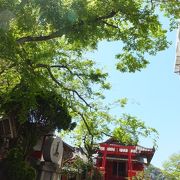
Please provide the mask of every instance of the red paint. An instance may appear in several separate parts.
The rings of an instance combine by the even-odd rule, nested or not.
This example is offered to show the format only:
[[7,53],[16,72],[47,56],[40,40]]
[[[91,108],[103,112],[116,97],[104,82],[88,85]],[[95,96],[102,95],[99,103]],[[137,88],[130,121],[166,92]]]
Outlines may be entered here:
[[[103,176],[103,180],[123,180],[127,179],[127,177],[131,180],[134,175],[135,177],[137,173],[144,170],[144,166],[150,163],[155,151],[154,149],[146,148],[139,146],[127,146],[119,144],[118,142],[111,139],[105,142],[100,144],[100,148],[98,152],[97,163],[96,165],[98,169],[102,172]],[[146,158],[148,162],[144,163],[146,162],[144,162],[140,160],[144,158]]]
[[35,151],[30,155],[36,159],[41,160],[42,154],[42,152],[40,151]]

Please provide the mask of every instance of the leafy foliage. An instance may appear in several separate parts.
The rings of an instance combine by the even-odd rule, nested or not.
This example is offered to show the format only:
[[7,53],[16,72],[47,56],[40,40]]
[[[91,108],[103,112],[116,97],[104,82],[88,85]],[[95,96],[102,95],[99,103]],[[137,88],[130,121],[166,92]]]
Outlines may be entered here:
[[105,136],[103,135],[109,135],[110,130],[110,126],[109,128],[108,125],[111,120],[111,116],[104,110],[97,110],[99,111],[94,111],[88,112],[81,114],[80,115],[82,119],[83,120],[79,122],[79,119],[75,120],[78,122],[77,125],[73,131],[69,132],[65,131],[60,133],[62,137],[67,138],[70,136],[76,146],[81,147],[84,149],[84,153],[85,153],[89,161],[92,162],[93,155],[96,151],[97,143],[98,142]]
[[144,137],[146,138],[151,136],[155,147],[157,147],[157,143],[156,143],[158,136],[158,132],[153,128],[146,126],[144,121],[139,120],[135,117],[128,114],[123,114],[122,117],[115,122],[115,128],[113,132],[113,136],[121,142],[128,145],[137,145],[140,140],[140,137]]
[[31,167],[28,163],[23,160],[23,155],[20,149],[18,148],[13,148],[15,149],[11,149],[6,160],[6,165],[8,180],[35,180],[36,174],[36,173],[35,169]]
[[179,169],[180,171],[179,161],[180,163],[180,158],[179,153],[177,153],[172,155],[171,155],[168,160],[163,163],[163,169],[158,168],[154,166],[151,163],[145,170],[145,171],[139,174],[135,177],[134,176],[134,180],[143,179],[143,178],[149,180],[179,180],[180,176]]
[[167,178],[168,179],[176,180],[180,179],[180,153],[176,153],[176,154],[171,155],[168,160],[164,162],[163,167],[164,168],[163,172],[164,174]]
[[[117,69],[123,72],[134,72],[143,68],[150,62],[145,58],[146,52],[153,56],[159,51],[164,50],[168,45],[165,34],[166,32],[162,27],[155,10],[155,5],[165,12],[167,16],[178,18],[178,8],[179,2],[173,1],[173,7],[170,1],[166,1],[166,7],[163,1],[153,2],[147,2],[140,0],[132,1],[119,0],[115,1],[107,1],[103,0],[99,1],[69,0],[50,0],[44,1],[40,0],[24,1],[13,0],[11,1],[0,1],[1,16],[0,23],[0,46],[1,50],[0,55],[0,75],[1,73],[0,84],[1,85],[0,94],[1,100],[6,101],[17,85],[24,83],[32,93],[25,96],[31,100],[32,110],[35,106],[36,92],[41,93],[42,90],[61,95],[63,101],[67,102],[67,111],[71,114],[76,109],[85,110],[81,107],[85,105],[90,107],[94,105],[90,103],[94,95],[98,95],[99,92],[93,92],[92,88],[94,83],[99,85],[102,89],[109,89],[109,85],[105,81],[107,74],[102,72],[100,69],[94,67],[95,63],[91,60],[83,59],[83,52],[98,48],[97,47],[98,42],[102,40],[115,41],[119,40],[124,43],[123,51],[116,56],[120,60],[117,65]],[[28,109],[29,104],[23,104],[23,109]],[[23,117],[20,112],[19,116]],[[102,97],[100,93],[99,97]]]
[[154,166],[155,165],[149,164],[151,165],[147,165],[149,166],[145,168],[144,172],[142,172],[138,173],[136,177],[133,178],[133,180],[143,180],[141,179],[150,180],[167,180],[163,173],[161,169]]
[[63,166],[62,171],[63,175],[67,176],[69,175],[71,176],[75,176],[75,174],[77,179],[78,175],[80,177],[87,180],[98,180],[102,179],[102,175],[100,171],[94,167],[92,163],[84,161],[84,160],[77,156],[74,160],[70,162],[66,162]]
[[65,102],[61,96],[55,92],[47,91],[43,90],[39,91],[40,90],[33,90],[29,88],[32,88],[27,86],[22,83],[15,87],[9,95],[8,98],[2,106],[2,110],[11,117],[12,115],[14,119],[15,119],[19,120],[21,125],[27,121],[30,123],[33,123],[39,125],[39,128],[44,127],[48,128],[49,125],[49,131],[53,129],[63,129],[61,128],[67,129],[71,121],[71,117],[68,112],[66,103]]

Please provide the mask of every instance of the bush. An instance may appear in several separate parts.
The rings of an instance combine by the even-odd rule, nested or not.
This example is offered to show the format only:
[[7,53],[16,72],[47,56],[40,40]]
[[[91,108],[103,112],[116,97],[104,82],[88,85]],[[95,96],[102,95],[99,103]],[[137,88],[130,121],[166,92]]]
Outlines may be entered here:
[[35,180],[36,176],[36,172],[34,168],[30,166],[28,162],[24,161],[22,151],[18,148],[13,148],[9,153],[6,160],[6,166],[7,176],[8,180]]

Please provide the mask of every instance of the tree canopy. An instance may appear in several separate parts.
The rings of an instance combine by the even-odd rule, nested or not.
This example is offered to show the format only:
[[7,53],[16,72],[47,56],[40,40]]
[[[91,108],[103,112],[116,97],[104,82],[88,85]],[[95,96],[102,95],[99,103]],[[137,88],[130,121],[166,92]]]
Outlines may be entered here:
[[163,167],[164,169],[163,171],[164,175],[168,178],[166,179],[171,179],[176,180],[180,179],[180,153],[175,153],[171,155],[168,160],[163,163]]

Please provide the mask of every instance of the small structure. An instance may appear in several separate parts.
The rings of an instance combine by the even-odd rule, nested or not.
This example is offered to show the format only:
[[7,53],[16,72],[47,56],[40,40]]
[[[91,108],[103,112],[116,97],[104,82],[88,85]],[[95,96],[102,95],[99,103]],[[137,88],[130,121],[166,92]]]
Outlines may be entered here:
[[73,158],[74,150],[75,152],[74,148],[67,144],[58,137],[57,137],[50,133],[41,138],[34,148],[34,152],[31,155],[31,159],[32,157],[36,159],[36,164],[39,164],[37,180],[60,180],[58,179],[64,180],[62,179],[66,180],[67,178],[62,176],[62,165],[68,160],[72,158]]
[[84,156],[82,152],[81,152],[79,148],[75,148],[73,147],[61,140],[61,138],[57,137],[52,133],[50,133],[41,138],[34,148],[34,152],[31,155],[31,159],[34,159],[35,163],[35,165],[36,163],[38,168],[36,168],[38,176],[37,175],[37,180],[80,180],[84,179],[82,175],[82,170],[76,168],[72,166],[73,164],[76,160],[78,158],[84,161]]
[[180,74],[180,24],[177,32],[177,40],[176,49],[176,53],[175,68],[175,73],[176,73]]
[[151,148],[146,148],[136,145],[138,146],[127,146],[122,144],[117,141],[111,138],[106,141],[107,142],[100,143],[100,148],[98,152],[97,161],[97,167],[101,172],[103,175],[103,180],[123,180],[128,179],[132,180],[132,177],[137,175],[138,173],[143,171],[145,166],[149,164],[154,154],[155,150],[154,148],[150,149]]

